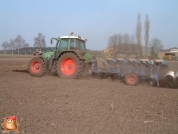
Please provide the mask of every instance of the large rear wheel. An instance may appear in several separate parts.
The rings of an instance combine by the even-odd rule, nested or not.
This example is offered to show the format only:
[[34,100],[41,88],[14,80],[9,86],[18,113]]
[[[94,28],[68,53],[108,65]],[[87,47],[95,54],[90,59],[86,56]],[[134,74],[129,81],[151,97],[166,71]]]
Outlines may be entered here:
[[29,63],[28,68],[29,73],[33,76],[39,77],[44,75],[45,73],[46,68],[45,67],[45,63],[42,58],[38,57],[35,57],[31,59]]
[[71,52],[67,52],[67,53],[62,54],[60,58],[58,59],[57,68],[57,73],[59,77],[64,78],[78,78],[82,73],[84,69],[84,61],[79,59],[77,55],[76,54]]
[[133,73],[130,73],[126,75],[125,78],[125,83],[128,85],[133,86],[137,85],[139,80],[137,75]]

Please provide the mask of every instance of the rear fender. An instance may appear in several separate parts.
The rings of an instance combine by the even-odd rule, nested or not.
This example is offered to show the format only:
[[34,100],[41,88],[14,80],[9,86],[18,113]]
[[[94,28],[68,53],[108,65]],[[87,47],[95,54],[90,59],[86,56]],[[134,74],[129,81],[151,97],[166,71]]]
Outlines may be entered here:
[[69,52],[75,53],[78,57],[80,59],[85,61],[84,54],[83,52],[76,50],[65,50],[63,51],[59,54],[57,59],[63,54]]

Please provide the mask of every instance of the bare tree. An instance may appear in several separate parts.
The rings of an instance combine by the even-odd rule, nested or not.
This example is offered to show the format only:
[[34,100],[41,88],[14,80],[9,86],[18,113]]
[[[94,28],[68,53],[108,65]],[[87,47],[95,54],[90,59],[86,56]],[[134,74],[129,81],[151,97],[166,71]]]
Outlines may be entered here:
[[114,46],[116,46],[118,43],[118,37],[115,33],[114,35],[109,37],[108,45],[109,47]]
[[6,54],[8,47],[8,42],[6,41],[1,44],[3,45],[1,45],[4,51],[4,54]]
[[11,50],[11,54],[14,54],[14,50],[16,49],[16,43],[14,39],[10,39],[10,43],[9,43]]
[[29,44],[28,43],[24,43],[23,47],[22,47],[25,52],[26,55],[27,53],[29,48]]
[[[154,53],[153,52],[157,54],[158,52],[162,50],[163,46],[161,42],[162,41],[157,38],[153,38],[150,42],[149,44],[151,48],[151,53]],[[151,55],[152,55],[153,54],[151,54]]]
[[[8,41],[7,47],[8,45],[7,50],[11,50],[11,45]],[[9,51],[6,52],[9,54]]]
[[131,37],[131,44],[135,44],[135,36],[134,33]]
[[124,46],[123,43],[123,35],[122,34],[118,34],[118,41],[117,52],[121,53],[121,51],[122,51]]
[[122,34],[118,34],[118,43],[121,44],[123,43],[123,35]]
[[45,48],[46,47],[45,36],[44,37],[42,33],[38,33],[38,35],[35,39],[34,37],[34,47]]
[[16,46],[18,50],[18,55],[19,53],[19,51],[24,44],[25,44],[25,40],[20,36],[22,35],[18,35],[15,39]]
[[149,17],[148,19],[148,15],[146,15],[145,24],[145,33],[144,37],[145,41],[145,55],[149,54],[148,53],[148,48],[149,36],[150,22]]
[[152,45],[151,48],[150,55],[153,60],[155,56],[155,54],[154,47]]
[[130,38],[128,34],[127,33],[123,35],[123,42],[122,49],[122,53],[126,54],[128,49],[130,48],[128,48],[130,43]]
[[127,33],[123,35],[124,44],[130,44],[130,38],[128,34]]
[[113,46],[114,48],[114,56],[116,56],[117,52],[118,41],[118,37],[115,33],[114,35],[109,37],[108,46]]
[[114,34],[114,35],[109,37],[108,43],[108,47],[109,47],[113,46],[114,48],[114,56],[117,56],[117,54],[126,54],[126,50],[131,49],[131,42],[134,42],[135,39],[134,36],[131,36],[127,33],[123,35],[121,34]]
[[139,12],[138,14],[136,28],[136,35],[138,47],[138,56],[142,55],[142,51],[141,40],[141,15]]

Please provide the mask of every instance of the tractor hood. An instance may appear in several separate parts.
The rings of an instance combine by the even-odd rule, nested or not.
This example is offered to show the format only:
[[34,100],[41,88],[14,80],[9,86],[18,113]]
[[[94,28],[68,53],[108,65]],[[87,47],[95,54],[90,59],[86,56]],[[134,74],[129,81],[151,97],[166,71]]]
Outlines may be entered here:
[[42,54],[43,57],[47,59],[51,58],[49,57],[54,57],[54,55],[55,51],[48,51],[50,52],[46,52]]

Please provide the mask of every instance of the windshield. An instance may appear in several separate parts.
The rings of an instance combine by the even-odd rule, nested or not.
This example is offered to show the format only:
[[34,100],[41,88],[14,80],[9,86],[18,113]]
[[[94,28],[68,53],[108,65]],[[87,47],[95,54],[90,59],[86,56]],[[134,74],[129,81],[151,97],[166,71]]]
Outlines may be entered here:
[[85,53],[86,52],[85,41],[84,41],[77,39],[76,42],[78,49]]

